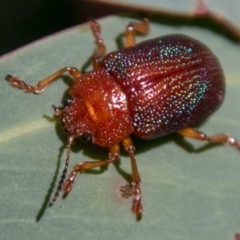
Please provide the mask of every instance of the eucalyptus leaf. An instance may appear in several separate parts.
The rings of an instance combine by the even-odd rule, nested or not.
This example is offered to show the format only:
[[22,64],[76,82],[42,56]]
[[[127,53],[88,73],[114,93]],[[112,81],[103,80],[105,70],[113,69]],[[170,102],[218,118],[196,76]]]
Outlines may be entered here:
[[[138,167],[141,174],[144,210],[142,221],[138,222],[130,211],[131,199],[123,199],[119,190],[120,186],[125,185],[131,171],[129,157],[123,152],[119,162],[102,170],[78,175],[72,191],[66,199],[59,199],[51,209],[46,206],[56,186],[65,160],[65,148],[66,136],[62,132],[59,125],[51,120],[53,113],[51,104],[61,105],[71,81],[67,75],[55,82],[40,95],[28,94],[10,87],[4,77],[10,73],[19,77],[32,85],[57,70],[65,66],[74,66],[82,68],[95,49],[93,38],[88,24],[84,24],[40,40],[0,58],[0,99],[1,116],[0,121],[0,183],[0,229],[1,239],[132,239],[185,239],[210,239],[233,239],[235,233],[240,231],[240,156],[236,149],[226,146],[210,146],[194,141],[186,141],[174,134],[152,141],[145,141],[134,138]],[[140,36],[136,39],[140,41],[166,34],[175,33],[187,34],[201,41],[211,48],[221,63],[226,77],[226,95],[224,103],[218,111],[200,126],[201,130],[209,134],[225,132],[240,138],[240,114],[239,107],[240,85],[240,46],[224,36],[205,28],[193,26],[169,26],[154,18],[151,20],[151,33],[147,36]],[[121,43],[116,44],[116,39],[123,31],[128,22],[140,20],[124,16],[112,16],[100,20],[103,38],[109,51],[117,49]],[[107,158],[108,150],[88,144],[76,143],[71,152],[70,171],[77,162]],[[240,25],[240,21],[235,23]]]

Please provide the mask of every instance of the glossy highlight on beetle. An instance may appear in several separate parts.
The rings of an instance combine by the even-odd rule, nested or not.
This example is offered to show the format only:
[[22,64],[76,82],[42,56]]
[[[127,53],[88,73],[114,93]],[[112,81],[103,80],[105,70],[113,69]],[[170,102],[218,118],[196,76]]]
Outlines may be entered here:
[[[141,219],[143,210],[140,184],[141,180],[138,170],[134,153],[135,149],[131,139],[132,134],[144,139],[151,139],[175,132],[183,136],[198,140],[219,143],[225,143],[233,146],[240,150],[240,145],[237,140],[225,134],[217,134],[213,136],[208,136],[192,127],[209,117],[222,103],[225,90],[225,82],[222,69],[218,60],[208,47],[193,38],[182,35],[167,35],[136,44],[135,37],[136,32],[147,34],[149,27],[147,18],[139,23],[131,22],[126,28],[126,47],[105,55],[106,49],[100,31],[100,25],[95,21],[91,20],[91,29],[96,42],[97,48],[94,53],[92,61],[93,70],[84,74],[74,67],[66,67],[61,69],[39,82],[34,86],[29,85],[15,76],[9,75],[7,77],[13,87],[19,88],[31,93],[41,93],[53,82],[59,78],[63,73],[68,72],[74,80],[69,90],[69,96],[65,101],[63,108],[53,105],[54,115],[59,121],[68,138],[66,146],[67,150],[67,156],[63,172],[56,191],[49,205],[52,207],[62,189],[65,197],[72,190],[73,184],[78,172],[84,172],[90,169],[103,166],[118,160],[120,155],[120,143],[130,156],[132,171],[132,182],[120,189],[124,197],[133,197],[132,210],[136,215],[137,220]],[[104,160],[77,163],[65,182],[70,157],[71,147],[78,137],[84,142],[90,142],[109,149],[109,158]]]
[[168,35],[162,37],[146,41],[129,48],[108,54],[103,60],[101,64],[120,86],[122,90],[127,96],[130,113],[133,122],[134,134],[142,138],[155,138],[178,130],[184,127],[195,125],[203,120],[218,108],[223,99],[225,86],[223,74],[218,61],[211,51],[201,43],[189,37],[182,35]]

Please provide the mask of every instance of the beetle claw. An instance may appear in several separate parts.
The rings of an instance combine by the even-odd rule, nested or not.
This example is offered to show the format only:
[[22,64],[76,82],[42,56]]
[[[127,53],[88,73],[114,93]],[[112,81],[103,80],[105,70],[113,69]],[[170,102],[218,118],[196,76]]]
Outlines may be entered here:
[[62,189],[64,192],[63,197],[65,198],[69,193],[72,189],[73,185],[73,181],[72,181],[68,179],[67,180],[64,184],[62,188]]
[[121,187],[120,190],[124,198],[128,198],[132,196],[134,196],[132,206],[132,212],[136,214],[136,217],[137,221],[140,221],[142,217],[143,205],[142,207],[141,198],[141,192],[139,184],[133,183],[132,183]]

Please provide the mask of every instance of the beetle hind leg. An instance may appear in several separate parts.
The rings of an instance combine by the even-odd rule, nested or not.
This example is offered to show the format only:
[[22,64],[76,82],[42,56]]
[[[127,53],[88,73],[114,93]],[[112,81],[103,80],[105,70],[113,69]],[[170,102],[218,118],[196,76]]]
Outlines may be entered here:
[[179,134],[185,137],[192,138],[201,141],[206,141],[214,143],[227,144],[236,148],[240,151],[240,143],[234,138],[223,133],[220,133],[212,136],[208,136],[204,133],[193,128],[188,127],[190,128],[185,128],[178,131]]

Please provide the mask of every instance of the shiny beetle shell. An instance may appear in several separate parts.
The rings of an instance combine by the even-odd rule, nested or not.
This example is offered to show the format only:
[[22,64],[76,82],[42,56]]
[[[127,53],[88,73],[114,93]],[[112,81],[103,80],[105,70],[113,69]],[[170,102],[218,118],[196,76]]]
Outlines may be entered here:
[[222,70],[218,61],[214,55],[206,46],[194,39],[183,35],[168,35],[143,42],[134,46],[110,53],[104,57],[101,64],[120,86],[123,91],[127,96],[130,114],[132,118],[134,130],[134,134],[139,137],[148,139],[155,138],[174,132],[182,128],[195,125],[204,120],[216,110],[222,102],[224,97],[225,82]]

